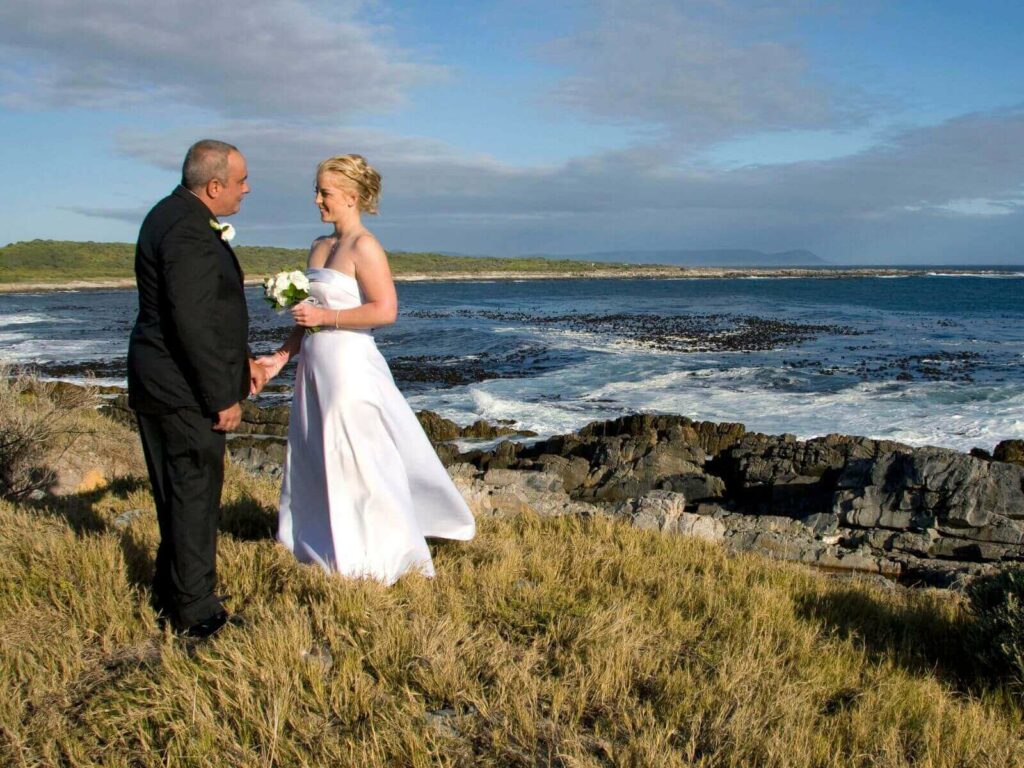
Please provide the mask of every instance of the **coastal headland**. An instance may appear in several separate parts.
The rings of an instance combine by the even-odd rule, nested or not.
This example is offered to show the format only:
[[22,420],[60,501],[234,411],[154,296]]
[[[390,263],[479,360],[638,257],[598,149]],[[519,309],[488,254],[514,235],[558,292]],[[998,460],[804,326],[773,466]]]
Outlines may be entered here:
[[[868,267],[819,269],[813,268],[729,268],[709,267],[633,266],[624,265],[620,270],[602,267],[554,270],[509,269],[505,270],[413,272],[395,272],[394,277],[395,282],[463,281],[609,279],[778,279],[791,278],[846,279],[881,277],[909,277],[926,274],[925,269]],[[126,277],[65,280],[55,277],[51,280],[31,280],[0,283],[0,293],[16,293],[53,291],[130,289],[135,287],[135,279]],[[271,272],[254,277],[247,276],[246,285],[259,285]],[[963,272],[978,273],[978,270],[950,269],[950,273]]]
[[[397,282],[601,279],[675,279],[806,278],[839,279],[882,277],[906,277],[928,273],[929,269],[901,267],[763,267],[683,266],[656,264],[635,264],[534,257],[511,258],[454,256],[434,253],[393,252],[388,254],[392,271]],[[127,243],[85,243],[37,240],[32,242],[16,243],[0,248],[0,293],[103,289],[126,289],[134,287],[133,266],[134,245]],[[301,268],[307,255],[304,249],[241,246],[235,249],[249,285],[254,285],[280,270]],[[950,268],[949,273],[967,272],[999,274],[1002,270]]]

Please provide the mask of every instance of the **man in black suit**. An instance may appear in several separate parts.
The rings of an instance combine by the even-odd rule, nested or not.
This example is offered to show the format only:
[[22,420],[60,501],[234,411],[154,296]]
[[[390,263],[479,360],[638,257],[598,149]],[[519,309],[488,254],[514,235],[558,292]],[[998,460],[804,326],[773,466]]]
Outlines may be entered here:
[[129,401],[136,414],[158,516],[160,537],[153,588],[154,604],[179,632],[203,638],[219,630],[230,619],[215,591],[216,536],[222,486],[226,433],[238,427],[241,419],[241,401],[264,384],[263,372],[251,359],[247,345],[248,323],[242,272],[227,239],[234,232],[218,219],[237,213],[248,190],[246,161],[238,149],[221,141],[203,140],[190,147],[184,163],[181,185],[152,209],[140,227],[135,264],[140,309],[129,343],[128,362]]

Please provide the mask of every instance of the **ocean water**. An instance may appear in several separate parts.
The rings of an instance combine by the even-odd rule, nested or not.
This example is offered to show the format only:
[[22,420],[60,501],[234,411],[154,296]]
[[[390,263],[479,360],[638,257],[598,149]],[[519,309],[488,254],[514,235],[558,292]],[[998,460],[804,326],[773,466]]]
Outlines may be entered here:
[[[895,278],[601,279],[399,283],[400,317],[395,325],[376,331],[377,341],[414,409],[429,408],[464,424],[478,418],[507,419],[545,435],[575,430],[588,422],[634,412],[677,413],[697,419],[740,422],[759,432],[796,434],[800,439],[835,432],[966,449],[976,446],[991,449],[1000,439],[1024,438],[1024,271],[975,274],[936,271]],[[77,381],[88,372],[102,383],[123,384],[126,346],[136,308],[135,292],[114,290],[0,295],[0,360],[37,366],[43,375]],[[269,352],[288,331],[287,315],[274,315],[256,287],[248,290],[254,349]],[[265,395],[266,402],[287,400],[288,392]]]

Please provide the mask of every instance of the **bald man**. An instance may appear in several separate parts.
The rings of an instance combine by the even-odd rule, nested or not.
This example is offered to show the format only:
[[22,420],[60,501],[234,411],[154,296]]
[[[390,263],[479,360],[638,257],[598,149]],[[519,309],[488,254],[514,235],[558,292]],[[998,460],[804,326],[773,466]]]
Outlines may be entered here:
[[140,309],[131,335],[128,354],[129,401],[136,414],[159,521],[160,539],[153,585],[154,606],[178,633],[204,639],[221,629],[230,618],[216,592],[216,538],[222,488],[226,433],[236,428],[241,420],[241,401],[264,384],[263,370],[252,362],[247,343],[248,321],[242,271],[227,239],[230,231],[220,219],[237,213],[249,189],[246,159],[232,144],[205,139],[191,146],[184,161],[181,184],[150,211],[140,228],[135,263]]

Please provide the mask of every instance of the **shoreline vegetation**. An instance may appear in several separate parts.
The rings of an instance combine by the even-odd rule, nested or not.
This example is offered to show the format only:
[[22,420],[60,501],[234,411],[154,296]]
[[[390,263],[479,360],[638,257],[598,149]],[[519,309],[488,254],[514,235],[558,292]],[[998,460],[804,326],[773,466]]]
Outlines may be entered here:
[[[631,278],[690,279],[771,278],[828,278],[903,277],[921,274],[931,268],[895,267],[721,267],[612,263],[536,257],[470,257],[433,253],[389,252],[389,261],[396,281],[469,281],[492,280]],[[134,287],[134,245],[130,243],[106,243],[35,240],[0,247],[0,293],[65,290],[124,289]],[[258,284],[264,278],[281,270],[302,268],[307,250],[256,246],[240,246],[235,249],[249,285]],[[953,267],[943,269],[951,273],[978,271]],[[989,269],[982,271],[994,274],[1014,269],[1008,266],[1007,270]]]

